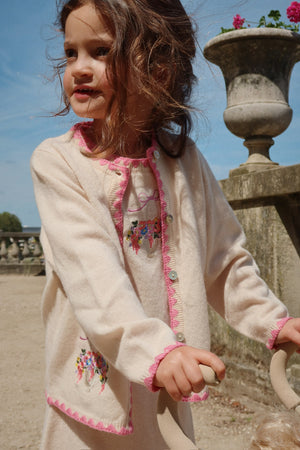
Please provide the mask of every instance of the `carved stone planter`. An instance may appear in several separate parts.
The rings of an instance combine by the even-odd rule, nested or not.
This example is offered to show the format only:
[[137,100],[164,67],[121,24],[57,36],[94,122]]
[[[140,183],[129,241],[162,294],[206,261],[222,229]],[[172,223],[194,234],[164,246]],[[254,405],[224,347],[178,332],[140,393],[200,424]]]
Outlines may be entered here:
[[272,168],[278,164],[271,161],[269,154],[269,147],[274,144],[273,138],[284,132],[290,124],[292,117],[292,110],[288,104],[289,84],[292,69],[295,63],[300,60],[300,34],[286,30],[270,28],[254,28],[237,30],[219,35],[209,41],[204,48],[204,55],[208,60],[221,68],[225,81],[227,97],[227,107],[224,113],[224,120],[228,129],[237,136],[245,139],[244,144],[249,149],[249,159],[238,168],[231,171],[230,175]]

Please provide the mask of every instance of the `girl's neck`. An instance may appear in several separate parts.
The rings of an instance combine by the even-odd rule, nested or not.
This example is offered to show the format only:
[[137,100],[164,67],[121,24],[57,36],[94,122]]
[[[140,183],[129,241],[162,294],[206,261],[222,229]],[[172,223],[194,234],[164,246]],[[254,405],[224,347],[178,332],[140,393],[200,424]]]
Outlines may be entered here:
[[[127,127],[123,131],[125,137],[124,142],[125,140],[123,149],[122,154],[114,149],[107,149],[99,154],[102,158],[106,158],[110,155],[125,156],[131,158],[142,158],[146,156],[147,149],[151,146],[152,140],[152,132],[139,132],[130,128],[131,127]],[[100,124],[95,121],[94,120],[93,125],[89,130],[90,134],[89,138],[97,144],[97,143],[101,142],[101,124]]]

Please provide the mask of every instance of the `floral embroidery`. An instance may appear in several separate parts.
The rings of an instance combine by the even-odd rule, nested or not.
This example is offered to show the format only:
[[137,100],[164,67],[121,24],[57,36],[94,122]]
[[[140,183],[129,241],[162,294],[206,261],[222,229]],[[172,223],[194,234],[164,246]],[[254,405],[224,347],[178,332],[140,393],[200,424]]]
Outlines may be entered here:
[[85,374],[87,383],[91,383],[95,376],[95,375],[99,375],[99,380],[102,384],[100,394],[104,390],[105,384],[107,380],[108,365],[104,358],[100,353],[88,351],[82,348],[80,356],[76,359],[76,365],[78,378],[77,379],[77,384],[82,378],[83,374]]
[[161,225],[160,220],[157,216],[154,219],[145,221],[138,221],[138,220],[131,222],[132,225],[127,235],[126,240],[131,242],[129,245],[136,251],[136,255],[138,252],[141,247],[143,241],[147,240],[149,243],[151,249],[155,238],[156,239],[161,239]]

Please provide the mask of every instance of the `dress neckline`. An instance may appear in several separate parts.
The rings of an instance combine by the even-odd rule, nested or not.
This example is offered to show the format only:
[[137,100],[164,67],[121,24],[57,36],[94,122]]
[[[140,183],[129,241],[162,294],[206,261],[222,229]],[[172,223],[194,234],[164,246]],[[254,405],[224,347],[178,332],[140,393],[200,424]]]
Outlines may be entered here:
[[[103,165],[110,163],[121,164],[127,166],[132,165],[136,167],[141,164],[145,167],[149,165],[149,160],[152,156],[154,151],[157,150],[157,142],[153,133],[152,143],[150,147],[145,151],[147,156],[140,158],[136,158],[114,155],[109,158],[97,158],[98,161]],[[78,142],[79,146],[87,152],[91,154],[95,144],[89,136],[88,132],[92,126],[92,121],[87,121],[85,122],[80,122],[75,124],[71,129],[73,133],[73,138]]]

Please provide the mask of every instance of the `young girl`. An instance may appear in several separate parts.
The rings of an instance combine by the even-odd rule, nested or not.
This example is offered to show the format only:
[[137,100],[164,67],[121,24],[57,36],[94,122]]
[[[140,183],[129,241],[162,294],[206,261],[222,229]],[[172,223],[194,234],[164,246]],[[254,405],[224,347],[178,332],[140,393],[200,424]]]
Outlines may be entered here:
[[276,343],[292,340],[300,346],[300,320],[289,318],[285,307],[269,290],[259,276],[254,262],[243,246],[245,241],[242,231],[204,159],[188,136],[191,123],[188,102],[194,80],[192,63],[195,53],[195,41],[191,23],[179,0],[68,0],[62,6],[58,20],[65,39],[65,54],[63,86],[66,113],[71,107],[79,117],[93,120],[77,124],[63,136],[46,140],[35,151],[32,158],[32,171],[36,197],[42,223],[41,237],[46,260],[47,281],[43,297],[43,316],[46,327],[46,395],[48,404],[42,442],[44,449],[171,449],[167,436],[162,437],[156,414],[166,398],[177,424],[189,439],[186,449],[195,448],[189,402],[206,399],[207,395],[199,363],[211,366],[220,380],[224,377],[225,367],[218,357],[209,352],[210,343],[207,307],[207,301],[238,331],[266,343],[272,349]]

